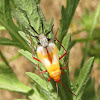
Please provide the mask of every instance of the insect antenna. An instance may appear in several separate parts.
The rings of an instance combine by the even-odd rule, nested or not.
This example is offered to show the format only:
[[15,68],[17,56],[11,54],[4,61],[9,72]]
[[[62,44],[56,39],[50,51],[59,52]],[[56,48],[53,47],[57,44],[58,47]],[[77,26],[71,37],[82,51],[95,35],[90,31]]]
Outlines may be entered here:
[[[42,27],[42,33],[44,33],[43,26],[43,21],[40,15],[39,10],[37,5],[37,11],[41,21]],[[46,36],[52,31],[54,24],[51,29],[47,34],[46,32]]]
[[66,87],[61,81],[59,81],[66,89],[74,95],[76,96],[73,92]]
[[39,10],[37,5],[37,11],[41,21],[42,27],[42,33],[44,33],[43,26],[43,21],[40,15]]
[[53,29],[54,24],[51,29],[47,34],[46,32],[46,37]]
[[25,31],[31,36],[37,38],[38,40],[38,36],[33,35],[26,29]]
[[58,86],[57,82],[56,82],[57,94],[57,100],[58,100]]
[[31,26],[31,24],[29,20],[28,16],[26,12],[24,12],[29,23],[29,25],[34,32],[38,35],[40,34],[35,30],[33,26]]

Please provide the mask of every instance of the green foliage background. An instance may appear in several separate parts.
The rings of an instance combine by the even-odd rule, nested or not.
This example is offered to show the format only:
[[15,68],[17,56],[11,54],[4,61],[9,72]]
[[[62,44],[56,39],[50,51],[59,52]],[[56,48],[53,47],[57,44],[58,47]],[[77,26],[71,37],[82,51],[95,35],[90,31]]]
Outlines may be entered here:
[[[62,6],[62,8],[61,12],[62,16],[60,21],[60,25],[58,38],[64,47],[68,52],[68,54],[61,60],[60,61],[60,65],[63,66],[65,65],[61,62],[64,60],[67,65],[68,66],[69,53],[70,49],[74,46],[76,42],[85,42],[86,44],[84,52],[84,56],[81,65],[80,69],[76,69],[74,77],[77,81],[72,84],[72,83],[69,77],[69,70],[68,68],[65,70],[65,74],[61,76],[61,80],[66,86],[68,88],[76,94],[77,96],[72,95],[69,91],[64,88],[60,83],[58,84],[59,90],[59,95],[58,99],[61,100],[99,100],[100,88],[98,88],[98,95],[97,97],[94,90],[94,86],[95,80],[91,80],[90,76],[91,74],[92,66],[93,68],[94,57],[92,57],[87,61],[85,65],[84,64],[88,50],[88,46],[90,50],[92,47],[94,51],[95,47],[90,46],[90,42],[91,40],[95,40],[96,37],[93,35],[93,31],[96,31],[95,28],[99,16],[100,10],[100,4],[98,7],[93,17],[93,22],[89,24],[89,25],[85,22],[88,17],[86,16],[82,18],[83,23],[82,24],[84,28],[85,31],[86,29],[89,33],[87,39],[83,39],[77,40],[79,39],[73,40],[71,43],[71,33],[67,33],[74,14],[77,6],[79,2],[79,0],[67,0],[67,7]],[[29,35],[25,32],[25,29],[27,29],[34,35],[36,35],[34,31],[30,28],[26,15],[27,14],[32,26],[37,30],[37,32],[41,34],[42,31],[40,18],[37,11],[37,3],[39,8],[39,12],[43,21],[44,27],[44,33],[47,33],[51,28],[53,24],[53,18],[51,19],[49,23],[48,24],[39,6],[39,0],[35,1],[36,0],[1,0],[0,3],[0,24],[5,27],[1,27],[1,30],[6,29],[9,33],[11,37],[11,39],[0,37],[0,43],[1,45],[14,46],[20,48],[19,52],[32,62],[33,64],[37,64],[39,63],[41,70],[45,70],[44,66],[43,65],[32,58],[30,41],[29,38],[27,38],[25,34]],[[57,96],[56,89],[56,85],[54,81],[52,80],[49,82],[47,82],[48,76],[47,72],[43,74],[44,79],[42,79],[37,75],[33,73],[29,72],[26,72],[26,76],[27,75],[33,80],[31,84],[32,86],[30,87],[25,85],[18,80],[15,74],[12,70],[9,64],[6,59],[0,51],[0,55],[4,62],[4,63],[0,61],[0,88],[3,89],[16,92],[26,96],[27,99],[38,100],[56,100],[56,94]],[[59,52],[59,56],[61,56],[64,52],[63,48],[57,43],[56,42],[54,43],[58,46]],[[33,39],[32,37],[34,46],[33,47],[34,52],[35,52],[38,41],[34,38]],[[51,34],[47,37],[49,38],[53,40],[54,40],[53,32],[51,32]],[[17,25],[15,25],[12,19],[12,17],[16,19],[17,23]],[[90,52],[90,55],[94,56],[95,55]],[[99,45],[99,42],[100,36],[97,42]],[[34,54],[35,58],[36,57],[38,55]],[[91,27],[89,27],[90,24]]]

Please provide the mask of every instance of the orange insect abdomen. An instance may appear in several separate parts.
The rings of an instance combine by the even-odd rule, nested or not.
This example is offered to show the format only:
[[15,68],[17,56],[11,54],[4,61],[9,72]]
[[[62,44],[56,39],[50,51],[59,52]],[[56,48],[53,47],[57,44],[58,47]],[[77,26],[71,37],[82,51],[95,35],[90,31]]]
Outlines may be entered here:
[[61,71],[59,66],[58,68],[59,64],[60,63],[56,63],[51,65],[49,73],[50,77],[54,79],[54,81],[59,82],[60,81]]

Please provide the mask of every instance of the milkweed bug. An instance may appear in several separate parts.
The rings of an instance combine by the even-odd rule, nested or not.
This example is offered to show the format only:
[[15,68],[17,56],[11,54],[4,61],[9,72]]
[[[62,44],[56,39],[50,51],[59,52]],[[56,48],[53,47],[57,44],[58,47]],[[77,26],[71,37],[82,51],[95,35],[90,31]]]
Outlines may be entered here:
[[[40,34],[34,29],[35,28],[31,26],[28,16],[26,14],[27,19],[29,23],[29,25],[31,28],[38,36],[33,35],[27,30],[26,30],[30,36],[37,38],[39,41],[38,45],[37,46],[37,54],[38,58],[34,57],[33,54],[33,45],[32,48],[32,57],[36,60],[43,63],[43,64],[46,69],[45,71],[40,71],[40,69],[39,69],[40,73],[43,73],[48,72],[50,77],[48,79],[49,82],[51,79],[51,78],[54,79],[55,83],[56,81],[57,93],[57,100],[58,100],[58,85],[57,83],[59,82],[69,91],[74,95],[76,96],[73,92],[68,89],[61,81],[61,76],[62,72],[61,74],[61,69],[67,69],[67,66],[65,67],[60,68],[59,60],[63,58],[67,53],[67,51],[65,49],[56,37],[55,35],[55,38],[56,40],[61,46],[65,51],[65,52],[59,59],[58,54],[58,49],[54,42],[51,40],[47,38],[47,36],[50,32],[51,33],[52,30],[54,25],[52,27],[50,31],[45,34],[44,35],[43,28],[43,20],[42,20],[38,10],[38,5],[37,7],[37,11],[41,21],[42,27],[42,34]],[[32,38],[31,40],[31,46],[32,44]],[[39,67],[39,63],[38,66]]]

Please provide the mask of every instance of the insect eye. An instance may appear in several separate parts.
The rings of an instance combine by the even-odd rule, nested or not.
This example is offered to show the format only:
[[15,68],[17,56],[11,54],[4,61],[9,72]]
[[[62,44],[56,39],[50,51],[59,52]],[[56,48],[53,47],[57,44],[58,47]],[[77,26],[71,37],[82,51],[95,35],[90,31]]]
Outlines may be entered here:
[[51,39],[48,39],[49,42]]
[[38,42],[38,45],[40,45],[40,42]]

